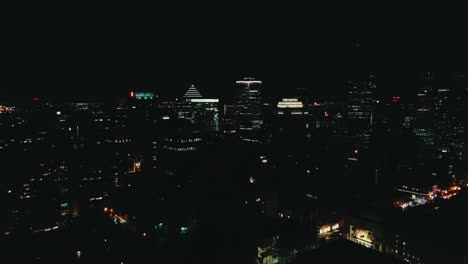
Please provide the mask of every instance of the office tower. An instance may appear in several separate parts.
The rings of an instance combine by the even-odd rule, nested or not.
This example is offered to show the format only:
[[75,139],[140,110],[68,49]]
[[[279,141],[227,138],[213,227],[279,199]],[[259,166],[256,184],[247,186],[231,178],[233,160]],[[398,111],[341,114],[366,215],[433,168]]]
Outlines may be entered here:
[[456,108],[453,91],[445,88],[440,88],[435,91],[434,100],[434,158],[439,160],[436,172],[439,175],[450,181],[455,178],[459,171],[459,161],[463,159],[464,137],[464,132],[463,125],[454,112]]
[[277,114],[286,116],[289,115],[303,115],[303,110],[304,106],[302,102],[297,98],[283,98],[282,100],[277,103]]
[[448,134],[451,129],[452,122],[449,109],[449,105],[450,89],[437,89],[435,93],[434,102],[434,132],[435,136],[434,140],[436,153],[434,154],[438,158],[442,158],[443,155],[447,155],[451,149],[449,146],[449,136]]
[[174,152],[190,152],[198,150],[202,141],[202,139],[200,135],[200,131],[186,124],[184,125],[175,125],[171,132],[164,134],[161,140],[160,144],[162,149],[167,151]]
[[[465,160],[468,156],[468,145],[464,142],[467,142],[468,138],[468,134],[466,130],[468,127],[468,118],[465,117],[468,115],[468,73],[457,72],[452,75],[452,85],[454,92],[454,100],[453,104],[454,112],[454,116],[460,123],[459,128],[459,132],[464,135],[462,136],[464,148],[462,152],[463,157]],[[457,145],[461,148],[460,144]]]
[[160,125],[158,136],[153,143],[153,155],[156,156],[158,167],[170,168],[185,167],[180,165],[181,160],[186,164],[190,160],[196,156],[196,152],[202,147],[204,140],[202,133],[198,126],[185,119],[176,119],[172,120],[163,120]]
[[347,118],[353,125],[363,127],[369,127],[372,123],[372,112],[376,86],[374,80],[374,76],[370,75],[368,80],[358,81],[348,81],[348,101]]
[[349,129],[352,135],[356,135],[359,136],[361,142],[364,146],[369,144],[370,138],[373,122],[373,108],[375,100],[375,93],[376,87],[374,79],[374,75],[369,75],[366,79],[355,81],[348,81],[348,87],[347,101],[348,103],[346,116],[348,121]]
[[262,106],[261,97],[261,88],[262,82],[256,80],[252,78],[246,78],[243,80],[235,82],[240,87],[241,91],[238,102],[238,108],[240,120],[240,130],[251,130],[260,129],[263,123],[261,110]]
[[240,90],[240,94],[239,99],[237,103],[237,121],[241,138],[248,141],[258,141],[257,135],[263,124],[262,109],[261,90],[262,82],[251,78],[243,78],[245,79],[235,82]]
[[277,129],[276,129],[279,134],[293,134],[300,137],[302,140],[307,129],[306,122],[306,116],[304,113],[304,106],[302,102],[297,98],[284,98],[277,103],[277,111],[276,122]]
[[459,106],[462,102],[458,100],[454,93],[449,89],[437,89],[435,96],[434,109],[434,121],[435,143],[435,157],[440,159],[444,158],[450,160],[463,160],[464,140],[464,126],[457,113]]
[[204,98],[196,88],[193,84],[187,91],[184,95],[178,106],[178,118],[182,119],[186,119],[195,124],[199,125],[202,130],[209,133],[214,133],[219,131],[219,99],[211,98]]
[[176,108],[177,108],[177,118],[180,119],[188,119],[194,121],[193,118],[192,105],[190,101],[192,99],[198,99],[202,98],[202,96],[198,90],[196,89],[194,85],[191,85],[184,95],[182,99],[178,101]]
[[154,92],[148,91],[131,91],[130,93],[130,97],[137,100],[152,100],[157,98],[157,96]]
[[[383,135],[401,135],[403,131],[405,122],[404,118],[404,114],[402,105],[400,101],[401,97],[399,96],[392,96],[390,101],[383,100],[376,105],[374,117],[374,124],[377,130]],[[407,122],[406,120],[406,125],[408,125]]]
[[293,155],[305,145],[304,140],[306,136],[308,128],[306,124],[306,116],[304,113],[304,104],[297,98],[284,98],[276,104],[276,117],[273,123],[273,140],[280,148],[286,150],[287,154]]
[[157,110],[159,116],[158,117],[159,120],[162,120],[177,119],[178,117],[180,107],[180,103],[178,101],[172,100],[163,100],[158,103]]
[[464,154],[465,148],[465,127],[461,121],[457,119],[455,119],[452,124],[451,129],[448,134],[449,144],[452,150],[453,155],[452,153],[453,158],[459,160],[463,160],[465,157],[465,152]]
[[321,129],[330,130],[331,133],[340,135],[347,134],[347,131],[345,121],[345,114],[347,110],[347,105],[342,102],[339,103],[335,102],[313,102],[306,106],[304,114],[308,113],[307,128],[314,129]]
[[423,143],[427,146],[432,146],[434,143],[433,118],[434,105],[433,90],[433,75],[430,71],[424,74],[423,80],[423,85],[417,89],[417,95],[415,107],[415,111],[413,125],[413,132],[416,136],[420,138]]
[[190,103],[191,107],[190,119],[191,119],[193,123],[199,124],[205,131],[212,133],[219,131],[219,99],[197,98],[187,99],[188,103]]
[[68,171],[69,166],[64,160],[51,160],[43,159],[31,169],[31,173],[23,178],[23,183],[20,187],[19,194],[19,198],[21,202],[20,211],[22,224],[29,225],[34,232],[40,232],[45,229],[54,227],[56,228],[57,224],[68,219],[71,215],[70,207],[71,203],[70,188],[71,180]]
[[229,134],[233,135],[237,133],[237,128],[238,130],[236,123],[237,119],[236,111],[236,107],[235,105],[231,105],[225,104],[223,107],[222,128],[222,133],[226,135]]
[[412,133],[411,129],[412,127],[413,121],[415,117],[414,118],[415,109],[415,105],[413,104],[403,104],[401,105],[402,113],[402,126],[404,130],[405,133]]
[[194,85],[191,85],[191,86],[184,95],[183,97],[186,98],[202,98],[202,96],[198,90],[196,89]]
[[156,114],[154,110],[156,107],[158,95],[154,92],[150,91],[130,91],[130,97],[128,101],[129,111],[130,116],[131,114],[130,120],[136,122],[136,124],[140,124],[148,121],[153,122],[158,118],[153,114]]

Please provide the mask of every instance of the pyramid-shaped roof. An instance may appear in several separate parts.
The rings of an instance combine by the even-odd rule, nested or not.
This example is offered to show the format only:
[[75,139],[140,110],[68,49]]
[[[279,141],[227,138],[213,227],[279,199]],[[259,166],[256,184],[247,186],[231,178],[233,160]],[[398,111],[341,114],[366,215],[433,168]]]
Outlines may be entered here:
[[202,96],[198,90],[196,89],[194,85],[191,85],[191,86],[187,91],[183,97],[186,98],[202,98]]

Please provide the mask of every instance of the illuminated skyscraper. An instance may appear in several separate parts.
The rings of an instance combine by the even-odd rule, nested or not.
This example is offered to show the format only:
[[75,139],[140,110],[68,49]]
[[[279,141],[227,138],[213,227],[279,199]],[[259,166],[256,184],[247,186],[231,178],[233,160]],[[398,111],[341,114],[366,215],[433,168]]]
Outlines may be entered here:
[[192,106],[190,102],[191,99],[202,98],[202,94],[198,91],[194,85],[191,85],[189,89],[186,92],[181,100],[177,102],[177,115],[178,119],[189,119],[193,121],[195,121],[191,119],[193,119]]
[[240,94],[239,99],[237,105],[237,118],[239,130],[241,134],[241,138],[247,140],[262,128],[263,122],[262,113],[262,109],[261,90],[262,82],[251,78],[245,78],[240,81],[235,81],[240,90]]
[[438,158],[445,158],[451,160],[463,160],[464,142],[464,127],[462,122],[457,114],[458,104],[463,103],[458,101],[453,92],[449,89],[437,89],[434,104],[434,121],[435,143],[436,150],[435,157]]
[[302,102],[297,98],[283,98],[282,100],[277,103],[277,114],[280,115],[303,115],[303,110],[304,106]]
[[[463,157],[465,161],[468,156],[468,145],[465,143],[468,142],[468,134],[466,130],[468,127],[468,118],[465,117],[468,115],[468,73],[457,72],[452,75],[452,84],[454,92],[454,115],[460,123],[460,128],[459,130],[461,133],[463,136],[461,137],[464,148],[462,152]],[[460,144],[457,145],[461,148]],[[462,128],[463,132],[460,131]]]
[[189,120],[193,123],[198,125],[206,132],[213,133],[219,131],[219,99],[207,98],[203,98],[199,91],[198,91],[193,84],[187,91],[183,97],[179,105],[178,110],[178,117],[181,119],[185,119]]
[[274,140],[282,150],[286,150],[287,155],[297,155],[298,150],[305,145],[304,142],[308,128],[306,124],[307,117],[304,113],[304,103],[297,98],[284,98],[276,104],[276,117],[273,123],[273,134]]
[[130,91],[129,95],[130,95],[128,102],[129,111],[130,119],[133,123],[134,126],[139,125],[147,121],[153,122],[158,117],[154,116],[154,112],[155,113],[154,109],[156,108],[158,95],[154,92],[150,91]]
[[450,144],[448,139],[449,135],[449,130],[453,130],[451,128],[452,122],[449,110],[449,103],[450,89],[437,89],[435,93],[434,108],[434,128],[435,136],[434,141],[436,148],[436,157],[442,157],[443,154],[449,152],[451,148],[449,146]]
[[166,168],[180,168],[184,170],[185,166],[180,166],[180,162],[183,160],[184,164],[196,156],[197,151],[203,146],[204,141],[201,130],[194,124],[189,121],[191,120],[178,119],[174,120],[165,120],[161,123],[160,132],[158,136],[153,143],[153,154],[156,158],[153,166],[165,167]]
[[374,80],[373,81],[374,76],[372,74],[368,80],[360,81],[348,81],[348,105],[347,118],[356,125],[365,127],[372,124],[372,108],[374,100],[376,86]]
[[145,91],[131,91],[130,93],[130,97],[131,99],[142,100],[152,100],[157,98],[158,96],[153,92],[149,91],[143,92]]
[[365,145],[369,144],[371,130],[373,123],[373,106],[375,102],[375,93],[376,87],[374,79],[374,75],[370,75],[365,80],[353,81],[348,81],[348,90],[347,99],[348,103],[346,116],[349,124],[351,133],[357,135],[361,138],[361,142]]
[[183,97],[186,98],[202,98],[202,96],[198,90],[196,89],[194,85],[191,85],[191,86],[184,95]]
[[178,120],[172,121],[170,120],[165,122],[169,124],[162,127],[162,135],[160,140],[160,144],[161,149],[170,152],[179,152],[183,153],[188,152],[192,152],[198,150],[203,140],[197,127],[186,120]]
[[191,117],[192,122],[199,124],[205,131],[212,132],[219,132],[219,99],[194,98],[195,99],[188,99],[188,103],[190,103],[191,107],[191,114],[190,119]]
[[417,89],[417,96],[416,101],[414,118],[413,125],[413,132],[426,146],[430,146],[434,145],[434,134],[433,123],[434,107],[433,84],[433,74],[430,72],[426,72],[423,78],[423,86]]

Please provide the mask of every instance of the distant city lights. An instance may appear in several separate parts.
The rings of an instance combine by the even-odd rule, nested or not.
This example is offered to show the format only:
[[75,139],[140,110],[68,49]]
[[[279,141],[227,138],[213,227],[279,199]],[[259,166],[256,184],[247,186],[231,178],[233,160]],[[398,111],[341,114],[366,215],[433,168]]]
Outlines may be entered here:
[[425,194],[412,190],[407,190],[408,188],[407,186],[403,186],[403,189],[396,189],[403,192],[411,193],[412,194],[408,200],[401,200],[394,202],[395,206],[399,207],[403,210],[414,207],[427,204],[430,200],[432,202],[438,198],[448,200],[457,195],[461,188],[460,186],[456,185],[450,187],[446,189],[441,189],[436,185],[434,185],[429,193]]

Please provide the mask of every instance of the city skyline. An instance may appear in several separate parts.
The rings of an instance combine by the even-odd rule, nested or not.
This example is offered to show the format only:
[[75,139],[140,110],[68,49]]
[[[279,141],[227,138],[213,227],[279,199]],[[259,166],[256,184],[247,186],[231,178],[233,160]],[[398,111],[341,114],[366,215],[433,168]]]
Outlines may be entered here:
[[[84,4],[76,6],[65,4],[63,12],[55,12],[47,5],[39,5],[34,9],[24,11],[13,5],[10,14],[17,14],[10,29],[6,32],[8,52],[4,62],[7,66],[7,77],[3,82],[10,95],[21,96],[26,90],[30,96],[58,95],[64,97],[71,93],[86,96],[93,93],[103,97],[109,91],[116,91],[121,94],[133,89],[159,89],[171,95],[173,90],[181,90],[193,83],[214,93],[229,88],[232,81],[249,75],[262,80],[274,91],[282,91],[299,87],[310,88],[325,94],[328,90],[335,91],[354,74],[374,73],[381,81],[381,89],[404,91],[411,88],[416,74],[427,71],[438,71],[444,74],[457,71],[466,72],[467,46],[467,36],[462,33],[468,22],[463,13],[464,9],[453,6],[439,6],[426,3],[417,7],[407,7],[349,6],[348,10],[317,6],[310,14],[303,13],[293,17],[281,16],[275,8],[270,12],[262,12],[253,7],[252,13],[260,13],[249,22],[236,19],[237,11],[215,12],[179,12],[169,9],[166,14],[162,14],[163,6],[130,4],[126,6],[118,5]],[[221,31],[210,26],[211,21],[218,21]],[[33,43],[34,38],[42,40]]]
[[463,6],[426,3],[401,5],[345,3],[291,5],[271,3],[262,5],[179,3],[174,7],[159,4],[82,2],[36,3],[29,5],[12,3],[6,7],[3,63],[7,66],[0,84],[0,190],[0,245],[3,261],[14,263],[100,263],[119,264],[164,263],[295,264],[356,262],[428,264],[468,264],[468,228],[468,69],[468,12]]
[[[373,72],[363,72],[346,77],[338,76],[327,85],[317,89],[319,85],[310,80],[307,74],[300,74],[301,78],[290,79],[281,76],[267,79],[264,94],[268,100],[275,100],[282,97],[295,96],[298,89],[302,89],[318,100],[330,100],[347,101],[347,88],[349,81],[363,79],[369,75],[373,75],[379,87],[376,96],[385,100],[389,100],[394,96],[400,96],[403,100],[408,102],[417,100],[417,91],[423,88],[423,76],[429,73],[436,76],[433,84],[438,88],[443,89],[465,84],[468,80],[468,72],[458,71],[439,72],[435,71],[417,71],[406,74],[405,78],[407,82],[403,82],[395,76],[387,76],[383,73],[385,79]],[[148,91],[156,94],[162,99],[169,99],[180,98],[190,86],[194,85],[209,97],[217,97],[226,102],[231,102],[237,96],[236,81],[247,76],[251,76],[261,80],[265,83],[264,79],[256,77],[261,75],[246,75],[232,74],[240,77],[231,79],[224,79],[220,82],[207,79],[200,81],[195,80],[174,82],[169,87],[159,87],[154,84],[128,87],[120,89],[95,91],[75,91],[71,94],[68,90],[60,91],[28,91],[7,93],[1,101],[26,102],[35,98],[52,101],[100,101],[119,100],[127,97],[131,91]]]

